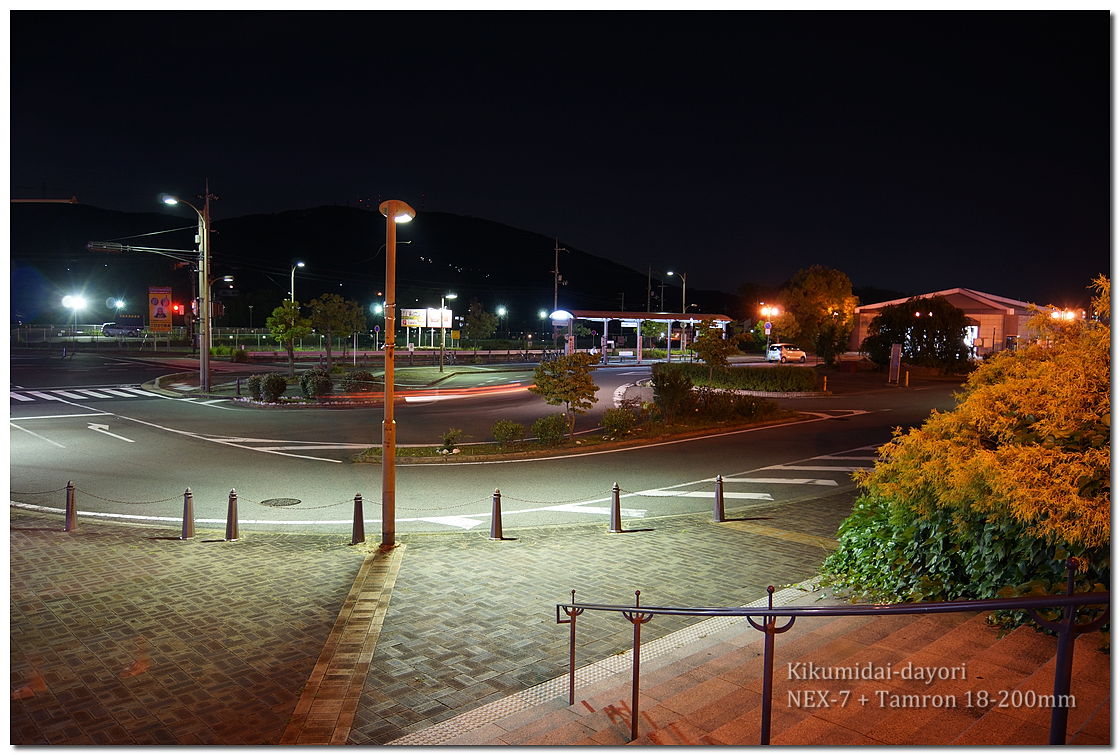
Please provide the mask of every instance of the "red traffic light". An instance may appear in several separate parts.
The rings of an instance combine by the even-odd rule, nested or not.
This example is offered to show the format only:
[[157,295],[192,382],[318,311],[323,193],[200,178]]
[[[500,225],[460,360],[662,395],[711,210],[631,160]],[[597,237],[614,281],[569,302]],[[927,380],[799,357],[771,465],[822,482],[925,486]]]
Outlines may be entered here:
[[184,312],[184,307],[182,304],[178,304],[172,303],[172,310],[173,314],[182,315]]

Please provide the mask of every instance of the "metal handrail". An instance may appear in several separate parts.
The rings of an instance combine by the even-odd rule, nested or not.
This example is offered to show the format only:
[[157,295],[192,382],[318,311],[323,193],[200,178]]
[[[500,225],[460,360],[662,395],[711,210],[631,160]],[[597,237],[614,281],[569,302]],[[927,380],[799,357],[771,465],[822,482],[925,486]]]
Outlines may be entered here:
[[[1058,635],[1049,744],[1065,744],[1069,708],[1063,703],[1069,699],[1074,643],[1078,635],[1098,629],[1110,617],[1107,610],[1100,616],[1083,624],[1075,623],[1076,607],[1090,605],[1110,605],[1110,592],[1073,594],[1074,566],[1070,561],[1067,573],[1067,587],[1065,595],[898,604],[879,604],[828,606],[773,606],[773,586],[768,587],[768,607],[703,607],[641,606],[640,591],[635,591],[635,604],[631,606],[576,602],[574,589],[571,602],[556,604],[556,624],[570,624],[569,657],[569,705],[575,704],[576,646],[576,618],[586,611],[621,613],[633,626],[633,644],[631,682],[631,741],[637,738],[639,714],[639,695],[641,627],[656,615],[711,617],[745,617],[752,627],[764,634],[764,659],[760,744],[769,745],[770,733],[775,635],[789,631],[798,617],[877,616],[1003,610],[1027,610],[1036,622]],[[1058,620],[1044,619],[1037,609],[1063,607],[1063,617]],[[777,626],[778,617],[790,619],[783,626]]]

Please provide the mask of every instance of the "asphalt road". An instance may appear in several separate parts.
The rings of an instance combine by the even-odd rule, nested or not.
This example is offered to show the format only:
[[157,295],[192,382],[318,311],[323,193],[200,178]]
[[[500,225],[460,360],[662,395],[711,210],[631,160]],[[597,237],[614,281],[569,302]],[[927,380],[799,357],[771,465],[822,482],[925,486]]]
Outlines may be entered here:
[[[191,488],[198,528],[224,529],[230,489],[238,491],[240,528],[319,532],[350,531],[355,493],[363,494],[367,533],[379,531],[381,466],[349,463],[352,453],[380,441],[381,409],[372,408],[280,410],[245,407],[226,400],[183,400],[143,394],[139,384],[167,368],[105,356],[80,354],[64,363],[36,363],[13,356],[10,457],[12,502],[59,510],[65,501],[59,490],[71,479],[77,487],[80,516],[111,517],[178,529],[184,489]],[[851,470],[870,465],[875,447],[889,439],[892,426],[919,424],[933,407],[950,407],[954,384],[934,382],[903,390],[872,385],[865,390],[818,398],[781,400],[808,415],[798,422],[707,438],[625,450],[548,459],[444,465],[410,465],[404,457],[397,461],[397,532],[485,531],[489,527],[492,495],[501,489],[504,528],[608,521],[611,488],[617,481],[627,529],[660,516],[711,511],[714,476],[725,477],[725,506],[731,515],[776,503],[794,506],[820,495],[851,489]],[[483,440],[494,420],[505,418],[526,422],[556,410],[523,389],[510,393],[405,404],[398,408],[399,443],[432,443],[450,426],[463,427],[469,439]],[[616,387],[648,375],[648,368],[621,367],[595,371],[601,399],[594,413],[580,424],[593,427]],[[457,382],[479,381],[479,377],[450,380],[440,386],[452,394]],[[525,377],[516,373],[495,373],[493,380],[508,382]]]

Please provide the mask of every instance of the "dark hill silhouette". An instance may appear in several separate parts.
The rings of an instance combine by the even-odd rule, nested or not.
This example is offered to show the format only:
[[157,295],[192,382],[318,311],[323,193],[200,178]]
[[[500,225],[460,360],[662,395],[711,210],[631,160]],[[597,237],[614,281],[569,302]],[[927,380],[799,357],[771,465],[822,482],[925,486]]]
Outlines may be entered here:
[[[104,254],[87,251],[87,241],[106,241],[154,247],[193,249],[197,216],[185,205],[157,213],[122,213],[88,206],[16,204],[11,207],[12,317],[23,321],[60,322],[66,315],[59,305],[62,295],[85,288],[93,307],[81,320],[112,319],[111,311],[103,307],[105,297],[121,295],[131,302],[142,302],[148,285],[172,285],[176,300],[188,302],[192,293],[189,272],[173,260],[147,253]],[[322,207],[232,218],[212,219],[212,276],[235,275],[234,285],[215,283],[215,292],[226,305],[227,315],[218,319],[218,325],[247,326],[252,304],[254,325],[261,326],[267,314],[287,296],[293,261],[307,262],[296,274],[295,294],[302,303],[329,291],[368,305],[381,300],[384,283],[384,217],[366,210],[339,206]],[[455,313],[464,315],[470,299],[477,298],[489,312],[503,304],[510,311],[505,326],[514,331],[539,329],[539,310],[552,310],[554,239],[484,219],[427,211],[411,223],[398,226],[397,271],[398,302],[401,307],[438,307],[441,294],[456,292]],[[645,310],[647,275],[560,242],[559,269],[567,284],[559,287],[558,304],[565,308],[612,309]],[[739,318],[738,298],[731,294],[688,289],[688,299],[695,311],[720,312]],[[680,310],[680,290],[674,278],[665,287],[666,310]],[[654,278],[651,308],[659,310],[660,281]],[[173,233],[141,235],[176,228],[183,229]],[[221,202],[211,208],[216,216]]]

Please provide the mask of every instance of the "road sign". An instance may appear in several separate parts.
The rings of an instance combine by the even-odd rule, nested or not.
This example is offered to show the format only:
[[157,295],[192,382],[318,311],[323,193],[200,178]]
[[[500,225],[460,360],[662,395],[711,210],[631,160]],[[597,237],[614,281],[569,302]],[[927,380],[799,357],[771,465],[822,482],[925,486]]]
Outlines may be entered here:
[[772,326],[771,322],[767,321],[766,323],[765,321],[765,332],[768,336],[770,334]]

